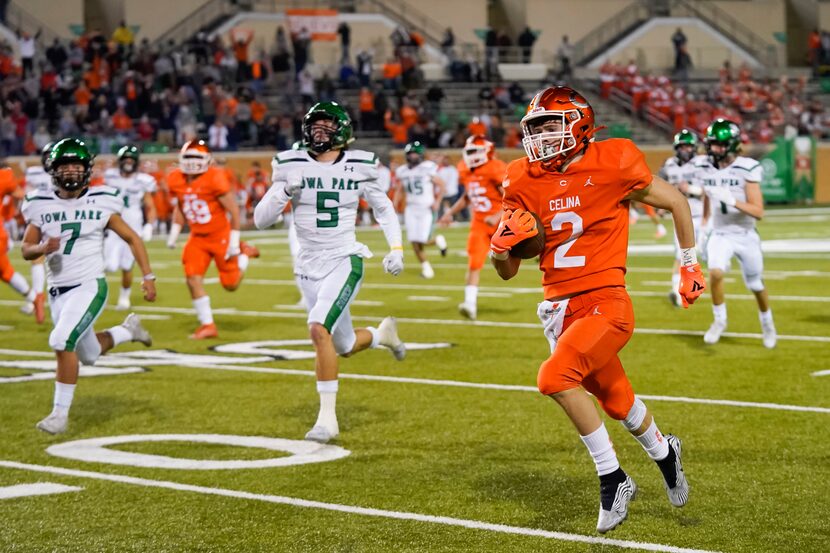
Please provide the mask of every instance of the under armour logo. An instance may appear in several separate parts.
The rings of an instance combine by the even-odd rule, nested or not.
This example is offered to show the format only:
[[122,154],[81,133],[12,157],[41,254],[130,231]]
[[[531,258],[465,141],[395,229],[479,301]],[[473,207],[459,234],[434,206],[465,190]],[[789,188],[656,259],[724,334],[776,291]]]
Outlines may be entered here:
[[594,186],[594,183],[591,182],[591,176],[589,176],[584,185],[585,187],[590,186]]
[[703,290],[703,286],[699,283],[700,282],[694,281],[692,287],[692,292],[697,292],[695,291]]
[[346,166],[345,168],[344,166],[344,171],[350,172],[354,172],[354,167],[350,166]]

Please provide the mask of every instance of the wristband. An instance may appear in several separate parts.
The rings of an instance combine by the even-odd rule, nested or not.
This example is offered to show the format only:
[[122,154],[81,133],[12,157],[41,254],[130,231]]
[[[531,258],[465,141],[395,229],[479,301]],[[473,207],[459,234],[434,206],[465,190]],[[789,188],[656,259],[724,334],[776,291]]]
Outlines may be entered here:
[[144,275],[143,278],[144,281],[155,281],[156,279],[156,275],[155,277],[154,273],[151,272]]
[[232,248],[238,249],[240,245],[240,230],[231,230],[230,232],[229,243]]
[[695,247],[692,248],[682,248],[680,251],[680,261],[682,267],[690,266],[698,263]]
[[400,245],[390,246],[390,250],[396,250],[403,251],[403,247]]
[[491,250],[491,254],[492,258],[501,261],[507,260],[509,256],[509,251],[505,251],[500,253],[494,252],[496,251]]

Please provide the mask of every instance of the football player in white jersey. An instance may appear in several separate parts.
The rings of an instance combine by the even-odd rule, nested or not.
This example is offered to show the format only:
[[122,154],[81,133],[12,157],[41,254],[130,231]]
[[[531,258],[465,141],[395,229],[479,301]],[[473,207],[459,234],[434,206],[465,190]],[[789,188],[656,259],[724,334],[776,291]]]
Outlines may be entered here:
[[371,347],[384,346],[400,361],[406,356],[405,346],[398,337],[395,319],[387,316],[377,328],[353,328],[349,308],[363,281],[365,259],[372,257],[370,250],[356,239],[355,228],[358,203],[361,196],[371,205],[391,250],[383,259],[384,271],[397,276],[403,269],[403,253],[400,228],[392,203],[378,184],[378,159],[373,152],[347,149],[352,140],[352,123],[345,109],[335,102],[320,102],[311,107],[305,116],[302,125],[305,149],[279,152],[272,162],[272,186],[254,210],[254,224],[261,229],[269,227],[277,221],[287,203],[292,204],[300,249],[294,269],[304,291],[308,313],[307,323],[316,354],[317,389],[320,397],[320,409],[316,423],[306,435],[306,439],[326,443],[339,435],[339,429],[335,409],[338,386],[338,355],[349,356]]
[[718,119],[708,127],[704,140],[709,158],[696,159],[696,177],[703,186],[712,216],[712,232],[707,243],[707,258],[713,306],[714,321],[703,337],[706,344],[716,344],[727,327],[727,312],[724,293],[724,275],[730,268],[732,256],[737,257],[742,270],[745,285],[755,296],[758,306],[764,347],[774,348],[777,340],[768,294],[763,281],[763,259],[760,238],[756,230],[756,222],[764,216],[763,198],[760,185],[764,173],[759,161],[739,155],[741,131],[736,123],[723,119]]
[[[694,183],[695,171],[695,161],[698,145],[698,140],[694,132],[688,129],[683,129],[674,136],[673,145],[676,154],[665,161],[659,175],[685,195],[689,203],[695,231],[696,244],[703,244],[703,228],[704,214],[703,187]],[[681,300],[678,290],[680,283],[680,248],[675,234],[675,255],[669,299],[675,307],[681,307]]]
[[[27,167],[24,176],[26,194],[39,193],[49,194],[53,188],[52,178],[48,171],[47,161],[54,143],[51,142],[44,146],[41,152],[41,164]],[[45,295],[44,291],[46,280],[44,263],[46,258],[43,256],[31,261],[31,273],[32,289],[36,292],[35,300],[26,306],[25,312],[29,314],[33,312],[37,323],[42,324],[45,320]]]
[[65,432],[79,372],[79,361],[91,366],[101,354],[124,342],[137,341],[149,346],[153,342],[135,314],[129,314],[122,324],[96,334],[92,326],[106,304],[107,286],[104,274],[103,243],[105,229],[114,232],[128,242],[144,275],[142,287],[146,301],[153,301],[156,295],[153,275],[143,242],[120,217],[124,204],[119,190],[104,186],[88,189],[94,159],[84,143],[77,139],[67,138],[56,143],[49,155],[49,168],[54,180],[55,190],[27,195],[23,208],[23,214],[27,224],[22,246],[23,258],[30,260],[46,255],[50,308],[54,327],[49,336],[49,345],[56,352],[57,362],[53,412],[37,424],[37,428],[52,434]]
[[419,141],[406,144],[404,151],[407,162],[396,169],[395,174],[399,187],[398,192],[406,196],[406,206],[404,212],[404,221],[407,237],[421,266],[421,276],[430,279],[434,277],[434,271],[426,257],[425,246],[436,245],[444,257],[447,252],[447,243],[445,237],[439,234],[431,239],[432,230],[440,204],[444,196],[444,183],[438,175],[438,166],[433,162],[425,159],[425,148]]
[[[156,210],[152,194],[156,191],[156,179],[150,175],[139,171],[139,149],[133,145],[125,145],[117,152],[117,167],[110,168],[104,174],[105,184],[121,191],[125,207],[121,215],[122,219],[145,241],[151,240],[156,219]],[[133,267],[135,260],[129,245],[114,232],[108,232],[104,244],[105,268],[107,272],[122,271],[122,280],[116,310],[128,310],[131,305],[130,297],[133,278]]]

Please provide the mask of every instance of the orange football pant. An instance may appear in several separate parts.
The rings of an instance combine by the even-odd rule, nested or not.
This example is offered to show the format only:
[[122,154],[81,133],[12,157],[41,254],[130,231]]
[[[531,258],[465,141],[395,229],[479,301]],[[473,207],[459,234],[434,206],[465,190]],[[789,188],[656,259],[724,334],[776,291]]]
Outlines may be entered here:
[[606,287],[570,297],[563,325],[563,329],[553,353],[541,366],[537,378],[537,384],[541,394],[550,395],[581,386],[596,397],[605,412],[614,419],[621,420],[626,417],[634,401],[633,390],[617,354],[630,339],[634,329],[634,315],[631,301],[624,287]]
[[239,283],[242,273],[239,268],[236,255],[230,259],[225,259],[225,254],[228,248],[229,240],[229,232],[206,235],[197,235],[191,234],[183,249],[182,260],[185,276],[204,276],[212,259],[214,261],[219,273],[219,278],[223,287],[234,286]]
[[497,229],[498,225],[491,226],[479,220],[474,219],[471,224],[467,245],[468,261],[469,270],[482,270],[490,250],[490,242],[493,235]]

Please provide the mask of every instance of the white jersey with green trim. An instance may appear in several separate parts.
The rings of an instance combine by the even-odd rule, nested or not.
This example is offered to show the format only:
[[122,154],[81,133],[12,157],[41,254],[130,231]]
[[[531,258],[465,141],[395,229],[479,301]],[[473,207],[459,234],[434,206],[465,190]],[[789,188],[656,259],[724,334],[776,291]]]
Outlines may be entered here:
[[436,201],[435,190],[432,180],[438,173],[438,166],[432,161],[425,160],[413,167],[403,164],[396,169],[395,173],[396,179],[400,182],[402,187],[406,194],[406,202],[408,206],[432,207]]
[[289,199],[285,194],[285,183],[297,178],[301,178],[302,188],[291,197],[295,229],[300,246],[295,268],[299,274],[315,279],[324,278],[342,258],[353,255],[369,258],[372,254],[368,247],[356,240],[355,228],[359,199],[363,196],[374,210],[387,238],[400,244],[400,228],[391,203],[378,180],[378,160],[376,154],[367,151],[347,149],[332,163],[317,162],[307,151],[290,150],[278,153],[272,162],[272,187],[257,207],[254,218],[258,226],[271,224]]
[[26,168],[24,175],[24,181],[27,194],[28,193],[36,192],[49,193],[53,187],[52,177],[45,170],[41,165],[34,165]]
[[[695,158],[694,158],[683,164],[676,156],[672,156],[665,161],[661,169],[660,174],[665,180],[677,188],[683,182],[689,184],[693,183],[697,169],[695,165]],[[698,219],[703,217],[704,208],[702,196],[686,195],[689,204],[692,217]]]
[[[735,199],[742,202],[746,202],[746,182],[753,182],[760,183],[763,177],[763,170],[761,165],[757,160],[739,155],[729,166],[719,170],[711,161],[708,156],[696,156],[695,161],[697,183],[705,187],[725,187]],[[755,230],[757,219],[733,207],[720,202],[710,207],[713,221],[713,230],[721,232],[743,232]]]
[[57,251],[47,256],[46,262],[48,283],[52,286],[69,286],[104,277],[104,262],[103,253],[104,231],[112,214],[120,214],[125,206],[120,190],[105,186],[88,189],[78,198],[60,199],[53,190],[31,194],[26,197],[22,209],[24,216],[28,223],[40,228],[44,240],[49,237],[61,237],[61,244]]
[[138,232],[143,222],[143,205],[144,194],[156,192],[156,179],[147,173],[136,172],[128,176],[122,176],[119,168],[110,168],[104,174],[104,181],[106,185],[120,190],[124,201],[125,209],[122,215],[131,227]]

